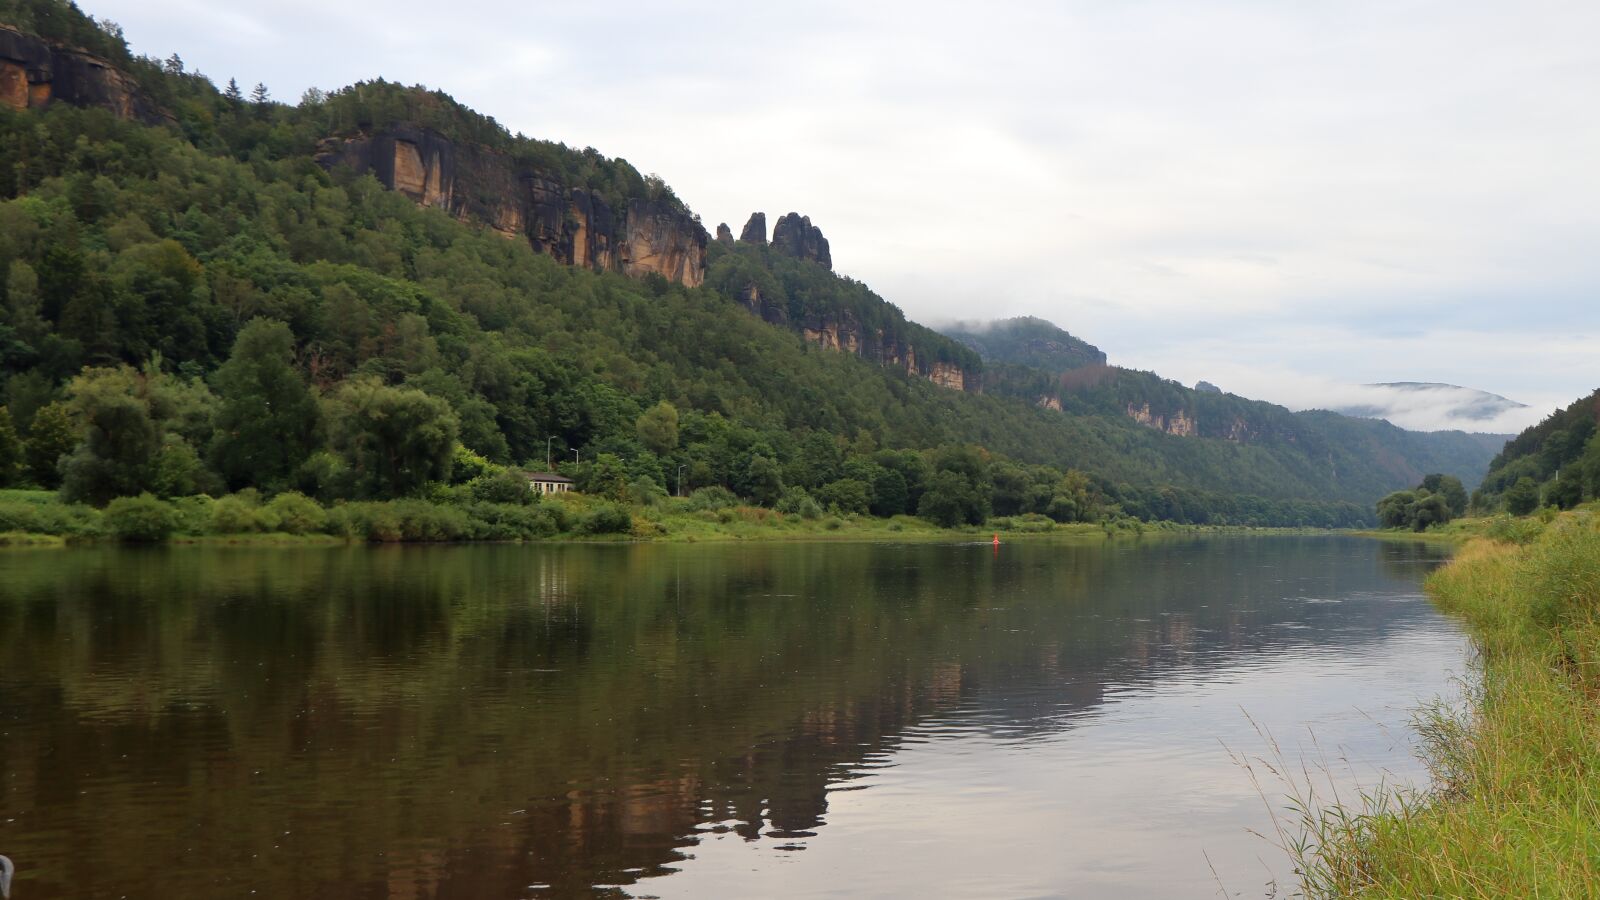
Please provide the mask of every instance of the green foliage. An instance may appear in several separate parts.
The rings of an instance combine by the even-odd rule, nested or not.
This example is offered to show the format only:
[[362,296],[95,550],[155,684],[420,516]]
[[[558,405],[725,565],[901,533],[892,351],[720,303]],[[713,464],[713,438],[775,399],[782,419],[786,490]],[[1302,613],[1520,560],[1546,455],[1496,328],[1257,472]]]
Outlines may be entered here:
[[24,446],[17,434],[8,408],[0,405],[0,487],[8,487],[16,483],[23,470]]
[[578,524],[578,531],[583,534],[594,535],[617,534],[630,534],[633,527],[632,517],[627,507],[616,503],[605,502],[597,504],[583,515]]
[[360,377],[347,382],[331,397],[326,414],[332,449],[341,456],[348,467],[354,494],[367,497],[390,497],[416,494],[429,482],[449,480],[457,438],[458,418],[445,402],[414,389],[390,387],[371,377]]
[[1513,515],[1521,516],[1531,514],[1540,504],[1540,492],[1537,484],[1530,476],[1522,476],[1507,489],[1504,496],[1506,510]]
[[786,515],[794,515],[806,520],[814,520],[821,517],[823,510],[820,504],[807,493],[804,488],[792,487],[786,490],[775,506],[777,511]]
[[77,415],[86,425],[86,439],[62,464],[62,493],[67,502],[86,502],[102,507],[114,498],[146,493],[155,485],[153,462],[161,448],[161,434],[137,382],[138,376],[129,368],[88,370],[68,387]]
[[848,478],[832,482],[819,490],[818,499],[829,508],[841,513],[864,515],[869,513],[873,499],[871,486],[859,480]]
[[688,498],[690,508],[697,511],[715,511],[730,508],[738,504],[738,496],[720,485],[695,489]]
[[1406,528],[1420,533],[1431,526],[1445,524],[1466,509],[1466,494],[1459,480],[1451,476],[1428,475],[1416,489],[1391,493],[1380,500],[1376,506],[1376,512],[1381,526],[1385,528]]
[[918,515],[942,527],[954,527],[965,524],[980,525],[988,518],[984,502],[971,482],[955,471],[943,470],[933,475],[927,489],[922,495],[918,509]]
[[1468,496],[1460,479],[1455,476],[1435,473],[1425,476],[1419,489],[1443,496],[1452,518],[1464,515],[1468,506]]
[[245,325],[236,338],[230,358],[212,377],[220,400],[211,452],[218,470],[232,488],[254,485],[269,488],[286,483],[317,447],[318,406],[294,361],[294,337],[286,323],[258,318]]
[[1045,320],[1027,316],[985,323],[958,323],[939,329],[945,334],[976,350],[987,364],[991,362],[1031,368],[1050,374],[1057,374],[1075,369],[1106,364],[1106,356],[1102,351]]
[[781,469],[774,461],[762,455],[756,455],[751,458],[739,485],[743,494],[753,499],[756,503],[767,506],[774,504],[783,494],[785,489]]
[[475,500],[490,503],[520,505],[528,505],[534,503],[536,498],[526,477],[512,470],[496,467],[491,471],[481,474],[467,482],[468,489]]
[[264,511],[269,520],[276,522],[276,529],[286,533],[300,535],[318,533],[326,530],[328,519],[326,512],[314,501],[302,494],[290,491],[277,495],[266,506]]
[[637,421],[636,429],[639,440],[650,451],[663,456],[670,453],[677,448],[679,440],[679,418],[677,409],[671,404],[663,400],[644,412]]
[[116,497],[105,507],[104,520],[107,531],[117,539],[128,542],[165,542],[176,531],[179,521],[177,513],[173,506],[149,493],[143,493],[137,496]]

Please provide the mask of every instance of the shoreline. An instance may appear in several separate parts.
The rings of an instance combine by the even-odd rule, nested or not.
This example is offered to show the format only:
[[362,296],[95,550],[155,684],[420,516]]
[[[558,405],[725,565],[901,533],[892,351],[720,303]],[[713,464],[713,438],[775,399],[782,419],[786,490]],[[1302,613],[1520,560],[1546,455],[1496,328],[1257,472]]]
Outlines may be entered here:
[[888,524],[862,527],[850,523],[837,529],[768,527],[651,534],[599,535],[568,533],[525,539],[487,539],[387,540],[348,535],[259,532],[212,534],[175,534],[163,541],[126,541],[110,535],[60,535],[32,532],[0,532],[0,549],[65,549],[114,546],[215,547],[301,547],[610,544],[842,543],[861,542],[922,543],[945,542],[988,544],[996,534],[1002,543],[1094,540],[1102,541],[1210,535],[1245,536],[1323,535],[1408,540],[1411,535],[1385,535],[1333,529],[1279,527],[1178,525],[1170,523],[1144,524],[1142,528],[1108,527],[1097,524],[1062,526],[1046,531],[995,528],[945,529],[926,524],[916,528],[892,528]]
[[1296,850],[1304,895],[1310,897],[1525,896],[1591,896],[1600,880],[1600,757],[1600,719],[1594,700],[1600,693],[1600,526],[1591,510],[1515,520],[1480,520],[1442,537],[1462,543],[1454,558],[1427,578],[1426,590],[1437,609],[1465,623],[1477,655],[1477,683],[1469,687],[1464,709],[1422,706],[1417,721],[1432,779],[1425,790],[1365,794],[1357,806],[1303,811],[1304,843]]

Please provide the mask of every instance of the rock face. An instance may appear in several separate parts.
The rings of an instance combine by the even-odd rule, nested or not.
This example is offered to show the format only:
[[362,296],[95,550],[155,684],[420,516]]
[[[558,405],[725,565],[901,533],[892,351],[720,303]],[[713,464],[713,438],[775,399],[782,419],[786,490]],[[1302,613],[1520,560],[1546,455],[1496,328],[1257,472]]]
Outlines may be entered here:
[[766,218],[764,212],[755,212],[750,216],[741,233],[739,240],[743,242],[764,246],[767,244],[767,233]]
[[1141,424],[1173,435],[1189,437],[1197,435],[1196,421],[1183,410],[1178,410],[1169,417],[1153,413],[1147,403],[1137,406],[1130,404],[1127,408],[1127,414]]
[[731,230],[726,223],[719,223],[716,230],[716,240],[720,243],[726,245],[733,245],[734,239]]
[[106,108],[122,118],[153,124],[172,121],[139,87],[134,80],[105,59],[0,25],[0,103],[16,109],[40,108],[54,102],[63,102],[78,106]]
[[401,126],[348,138],[323,140],[316,160],[328,170],[343,166],[373,174],[382,184],[420,204],[441,209],[462,221],[483,224],[509,238],[524,238],[536,249],[566,264],[640,277],[653,273],[689,287],[701,285],[705,274],[706,231],[690,213],[667,202],[633,198],[620,210],[585,188],[565,184],[548,172],[518,166],[506,155],[477,145],[459,144],[428,129]]
[[772,245],[775,250],[799,259],[814,261],[831,271],[831,258],[828,241],[817,227],[808,218],[792,212],[779,218],[773,230]]
[[1196,383],[1194,390],[1198,392],[1205,393],[1222,394],[1221,389],[1208,381],[1201,380]]
[[954,364],[927,360],[911,342],[894,338],[881,329],[863,327],[853,315],[847,314],[839,318],[814,317],[792,322],[786,310],[763,295],[757,285],[751,284],[738,294],[738,299],[749,310],[769,323],[797,331],[808,343],[827,350],[850,353],[913,376],[927,379],[941,386],[959,391],[980,392],[981,377]]

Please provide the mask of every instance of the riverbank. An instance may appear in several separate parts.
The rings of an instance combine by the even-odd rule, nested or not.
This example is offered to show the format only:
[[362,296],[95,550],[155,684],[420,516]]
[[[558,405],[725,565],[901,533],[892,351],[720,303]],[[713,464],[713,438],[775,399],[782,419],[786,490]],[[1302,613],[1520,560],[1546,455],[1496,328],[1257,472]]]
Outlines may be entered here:
[[1453,561],[1430,577],[1427,588],[1440,608],[1466,620],[1481,655],[1481,682],[1472,689],[1467,711],[1428,710],[1419,722],[1436,785],[1429,796],[1391,796],[1371,813],[1331,810],[1316,817],[1301,868],[1306,896],[1407,898],[1430,896],[1563,897],[1594,896],[1600,877],[1600,592],[1600,524],[1591,510],[1556,517],[1491,523],[1485,536],[1467,542]]
[[783,540],[844,541],[988,540],[997,534],[1003,541],[1052,537],[1125,537],[1166,534],[1237,533],[1323,533],[1319,530],[1149,523],[1125,517],[1094,523],[1059,523],[1038,515],[995,517],[982,525],[947,528],[908,514],[888,518],[818,511],[791,513],[733,503],[709,503],[697,498],[662,498],[650,504],[624,504],[573,494],[517,503],[418,499],[352,502],[324,506],[298,494],[281,494],[267,501],[250,491],[218,498],[188,497],[165,501],[150,497],[117,499],[105,509],[61,502],[53,491],[0,490],[0,546],[48,547],[102,541],[197,544],[516,542],[523,541],[641,541],[674,542]]

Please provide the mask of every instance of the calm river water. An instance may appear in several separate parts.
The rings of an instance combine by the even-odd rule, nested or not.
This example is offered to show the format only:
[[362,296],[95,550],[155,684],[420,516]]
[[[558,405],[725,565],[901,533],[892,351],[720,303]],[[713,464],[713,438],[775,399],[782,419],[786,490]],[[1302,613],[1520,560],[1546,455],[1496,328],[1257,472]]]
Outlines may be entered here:
[[1441,550],[1339,537],[1213,538],[1108,543],[910,544],[599,545],[20,551],[0,553],[0,849],[20,866],[14,897],[498,898],[587,896],[724,897],[1155,897],[1260,896],[1288,876],[1283,855],[1248,829],[1271,830],[1268,806],[1230,755],[1268,755],[1267,729],[1291,758],[1331,764],[1340,784],[1425,780],[1407,724],[1417,704],[1453,692],[1468,650],[1460,630],[1429,607],[1419,587]]

